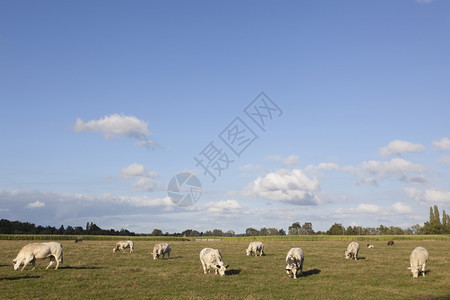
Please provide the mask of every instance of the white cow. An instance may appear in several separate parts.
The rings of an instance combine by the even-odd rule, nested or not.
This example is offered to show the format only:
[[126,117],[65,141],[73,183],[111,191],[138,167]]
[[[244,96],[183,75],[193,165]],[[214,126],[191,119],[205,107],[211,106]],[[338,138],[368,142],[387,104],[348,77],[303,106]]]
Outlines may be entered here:
[[153,259],[155,260],[158,258],[162,255],[162,257],[163,259],[166,253],[169,259],[170,258],[171,246],[167,243],[159,243],[154,246],[152,254],[153,254]]
[[255,257],[256,257],[258,253],[256,252],[259,252],[261,257],[264,253],[264,244],[261,242],[251,242],[246,250],[246,255],[248,256],[252,254],[253,253],[255,253]]
[[58,269],[60,263],[63,263],[63,250],[62,245],[56,242],[51,242],[47,243],[35,243],[29,244],[23,247],[20,251],[17,256],[13,261],[14,266],[14,270],[17,270],[23,262],[24,265],[21,270],[22,272],[30,261],[34,267],[31,269],[35,269],[35,259],[41,259],[50,258],[50,264],[45,268],[48,269],[56,260],[56,265],[55,269]]
[[366,244],[366,247],[370,249],[374,249],[374,245],[372,244]]
[[291,248],[287,254],[286,259],[286,273],[291,276],[295,279],[297,279],[297,273],[299,269],[300,271],[299,277],[300,276],[302,275],[303,264],[304,260],[304,254],[302,249],[300,248]]
[[210,273],[211,268],[215,270],[215,274],[219,274],[224,277],[226,269],[229,265],[224,265],[222,258],[222,256],[219,250],[210,248],[205,248],[200,251],[200,259],[203,268],[204,274]]
[[422,275],[425,276],[425,272],[426,264],[428,260],[428,253],[426,249],[422,247],[416,247],[412,252],[410,256],[410,267],[407,269],[410,269],[413,274],[413,277],[418,277],[420,270],[422,271]]
[[134,251],[134,243],[131,241],[120,241],[118,242],[117,242],[115,247],[113,249],[113,253],[114,253],[120,250],[120,251],[124,252],[124,249],[129,248],[130,248],[130,253],[133,253]]
[[346,259],[353,258],[356,260],[357,260],[357,256],[359,251],[359,244],[355,242],[351,242],[348,246],[346,252],[345,250],[345,255]]

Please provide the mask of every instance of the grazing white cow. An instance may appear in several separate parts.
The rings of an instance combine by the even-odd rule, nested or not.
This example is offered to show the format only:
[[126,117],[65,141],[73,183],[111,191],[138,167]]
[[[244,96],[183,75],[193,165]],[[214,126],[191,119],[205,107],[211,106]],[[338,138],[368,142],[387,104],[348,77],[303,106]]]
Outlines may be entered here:
[[134,251],[134,243],[131,241],[120,241],[118,242],[117,242],[115,247],[113,249],[113,253],[114,253],[120,250],[122,252],[124,252],[124,249],[129,248],[130,248],[130,253],[133,253]]
[[264,253],[264,244],[261,242],[251,242],[246,250],[246,255],[248,256],[254,253],[256,258],[257,255],[259,251],[261,257]]
[[299,277],[300,276],[302,275],[303,264],[304,260],[304,254],[302,249],[300,248],[291,248],[287,254],[286,259],[286,273],[295,279],[297,279],[297,273],[299,269],[300,271]]
[[203,268],[204,274],[210,273],[211,268],[215,270],[215,274],[219,274],[224,277],[226,269],[229,265],[224,265],[222,258],[222,256],[219,250],[210,248],[205,248],[200,251],[200,259]]
[[50,264],[45,268],[48,269],[56,260],[56,265],[55,269],[58,269],[60,263],[63,263],[63,250],[62,245],[56,242],[51,242],[47,243],[35,243],[29,244],[23,247],[20,251],[17,256],[13,261],[14,266],[14,270],[18,269],[22,263],[24,264],[21,270],[22,272],[30,261],[33,265],[33,269],[35,269],[35,263],[36,259],[41,259],[50,258]]
[[345,255],[346,259],[353,258],[356,260],[357,260],[357,256],[359,251],[359,244],[355,242],[351,242],[348,246],[346,252],[345,250]]
[[162,257],[163,259],[166,253],[169,259],[170,258],[171,246],[167,243],[159,243],[154,246],[152,254],[153,254],[153,259],[155,260],[158,258],[162,255]]
[[374,249],[374,245],[372,244],[366,244],[366,247],[370,249]]
[[422,273],[422,274],[425,278],[425,272],[426,264],[428,260],[428,252],[425,248],[421,247],[416,247],[412,252],[410,256],[410,267],[407,269],[410,269],[413,274],[413,277],[417,278],[421,269]]

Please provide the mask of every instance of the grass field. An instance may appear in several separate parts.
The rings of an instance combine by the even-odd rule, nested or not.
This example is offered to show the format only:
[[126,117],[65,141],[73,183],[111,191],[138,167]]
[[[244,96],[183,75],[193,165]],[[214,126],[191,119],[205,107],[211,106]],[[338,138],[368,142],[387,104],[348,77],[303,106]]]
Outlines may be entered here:
[[[153,260],[151,254],[155,241],[135,239],[135,253],[112,253],[115,242],[110,240],[89,240],[76,244],[72,240],[60,241],[64,249],[64,262],[58,270],[45,270],[49,260],[38,260],[34,271],[29,265],[23,272],[13,270],[12,262],[22,246],[33,241],[13,240],[0,240],[2,252],[0,259],[0,298],[7,299],[153,299],[159,298],[184,299],[292,299],[296,298],[337,299],[367,298],[374,299],[447,299],[450,295],[450,242],[446,240],[396,240],[395,245],[389,248],[384,241],[370,241],[376,249],[367,249],[364,242],[359,242],[361,247],[358,261],[344,259],[344,251],[349,242],[344,240],[296,241],[264,241],[266,255],[262,257],[246,256],[245,251],[249,241],[230,240],[222,241],[170,241],[172,252],[171,259]],[[198,257],[200,250],[206,247],[218,248],[221,252],[225,263],[229,265],[227,276],[222,277],[214,274],[204,274]],[[284,270],[286,254],[291,247],[300,247],[305,251],[304,275],[295,280],[288,277]],[[413,278],[408,266],[410,253],[417,246],[425,247],[430,254],[426,277]]]

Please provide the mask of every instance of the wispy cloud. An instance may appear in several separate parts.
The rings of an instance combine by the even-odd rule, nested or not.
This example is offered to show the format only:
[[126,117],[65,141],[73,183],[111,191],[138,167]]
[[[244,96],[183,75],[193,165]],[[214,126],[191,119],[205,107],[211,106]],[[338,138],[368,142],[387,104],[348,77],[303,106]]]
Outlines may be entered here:
[[46,206],[45,202],[37,201],[30,203],[25,207],[27,208],[31,208],[31,209],[44,207]]
[[434,0],[416,0],[417,3],[424,4],[428,4],[432,2]]
[[361,164],[360,168],[365,171],[379,179],[382,179],[390,177],[394,175],[398,175],[401,181],[410,181],[411,178],[417,178],[417,176],[411,176],[411,174],[421,173],[427,171],[426,167],[422,165],[413,163],[403,159],[397,158],[389,161],[379,161],[373,160],[365,162]]
[[356,214],[373,214],[384,215],[405,214],[409,214],[413,212],[411,207],[401,202],[397,202],[392,205],[385,207],[373,204],[369,204],[363,203],[359,204],[356,208],[346,208],[348,209],[341,208],[337,209],[334,213],[335,215],[340,216]]
[[142,164],[134,163],[130,165],[121,169],[120,173],[123,178],[130,179],[134,180],[133,187],[134,191],[141,192],[148,192],[153,191],[161,186],[159,182],[155,180],[160,175],[156,172],[148,171]]
[[421,152],[425,151],[425,147],[423,145],[419,144],[414,144],[410,142],[401,140],[395,140],[391,142],[385,147],[380,148],[379,154],[382,156],[401,155],[402,153],[413,152]]
[[423,204],[444,203],[450,203],[450,192],[448,191],[444,191],[437,189],[429,189],[423,190],[415,188],[405,188],[404,191],[408,197],[409,197]]
[[444,156],[437,158],[437,162],[441,164],[443,164],[449,166],[450,166],[450,156]]
[[266,156],[266,159],[278,162],[281,162],[283,165],[288,166],[292,166],[298,163],[299,161],[299,160],[298,156],[294,155],[291,155],[287,157],[282,157],[277,155],[273,155],[271,156]]
[[432,143],[438,151],[439,150],[450,150],[450,141],[447,137],[443,137],[438,141],[433,141]]
[[125,136],[129,138],[133,138],[138,140],[136,144],[140,146],[151,147],[157,145],[155,142],[150,140],[151,133],[148,128],[148,123],[141,120],[133,116],[129,116],[121,114],[114,114],[107,116],[105,116],[97,120],[92,120],[85,122],[78,117],[72,129],[76,132],[99,132],[107,139],[115,138],[119,136]]

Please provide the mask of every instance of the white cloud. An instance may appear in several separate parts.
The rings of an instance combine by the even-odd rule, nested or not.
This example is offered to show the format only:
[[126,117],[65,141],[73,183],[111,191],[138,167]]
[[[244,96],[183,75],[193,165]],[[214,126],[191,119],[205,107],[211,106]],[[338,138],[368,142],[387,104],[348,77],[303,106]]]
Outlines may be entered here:
[[143,165],[135,163],[132,164],[124,168],[122,168],[120,172],[122,176],[127,177],[143,176],[146,171],[145,167]]
[[209,213],[212,213],[222,215],[236,214],[240,214],[243,210],[243,206],[236,200],[231,199],[231,200],[220,201],[214,202],[209,202],[201,206]]
[[317,178],[309,179],[302,170],[298,169],[290,170],[282,169],[275,172],[268,173],[265,177],[259,177],[253,181],[243,190],[243,194],[248,197],[268,199],[273,201],[284,202],[299,205],[317,205],[320,201],[314,192],[320,189],[320,184]]
[[392,205],[392,211],[399,214],[408,214],[413,212],[412,208],[405,204],[400,202],[397,202]]
[[148,139],[152,135],[148,129],[148,123],[145,122],[133,116],[128,116],[121,114],[111,114],[113,115],[103,117],[98,120],[93,120],[85,122],[78,117],[73,128],[75,132],[99,132],[103,134],[104,138],[108,139],[123,135],[130,138],[134,138],[140,140],[136,143],[141,146],[150,146],[156,144]]
[[340,208],[335,211],[335,214],[339,216],[347,215],[362,214],[390,215],[403,214],[409,214],[413,212],[412,208],[405,204],[400,202],[397,202],[392,205],[387,207],[384,207],[373,204],[367,204],[363,203],[359,204],[356,208],[347,208],[349,209]]
[[338,164],[334,163],[326,162],[328,163],[322,162],[324,163],[320,163],[317,165],[308,165],[305,169],[305,171],[315,173],[322,170],[327,171],[336,171],[345,172],[351,174],[357,174],[361,172],[355,167],[349,165],[343,166],[339,166]]
[[439,158],[438,157],[437,162],[440,162],[438,163],[443,164],[449,166],[450,166],[450,156],[443,156]]
[[432,143],[436,148],[438,150],[450,150],[450,141],[447,137],[443,137],[445,138],[442,138],[438,141],[433,141]]
[[159,182],[155,180],[159,175],[158,173],[149,171],[141,164],[134,163],[120,170],[120,174],[125,178],[130,178],[134,180],[133,187],[134,191],[141,192],[148,192],[153,191],[161,186]]
[[361,164],[361,168],[371,174],[378,176],[379,178],[383,178],[394,174],[399,175],[405,175],[411,172],[424,172],[427,170],[424,166],[417,164],[411,162],[403,159],[396,158],[389,161],[376,161],[372,160]]
[[35,208],[39,208],[44,207],[46,206],[45,202],[37,201],[30,203],[25,207],[27,208],[31,208],[31,209]]
[[422,190],[415,188],[405,188],[404,191],[407,195],[409,197],[421,203],[432,203],[430,204],[439,203],[449,203],[450,201],[450,192],[448,191],[443,191],[436,189],[432,189]]
[[406,141],[400,140],[395,140],[391,142],[385,147],[380,148],[380,155],[385,156],[397,155],[401,155],[402,153],[411,152],[421,152],[425,151],[425,149],[423,145],[419,144],[414,144]]
[[251,164],[247,164],[245,165],[240,167],[239,169],[242,171],[259,171],[263,168],[259,165]]
[[155,190],[159,188],[160,187],[160,183],[154,180],[153,178],[149,177],[141,177],[137,179],[137,180],[133,185],[134,190],[140,192],[150,192]]
[[272,155],[274,156],[267,156],[266,159],[271,160],[278,162],[280,162],[286,166],[292,166],[298,163],[299,161],[299,160],[298,156],[294,155],[290,155],[290,156],[284,158],[280,156],[276,155]]

